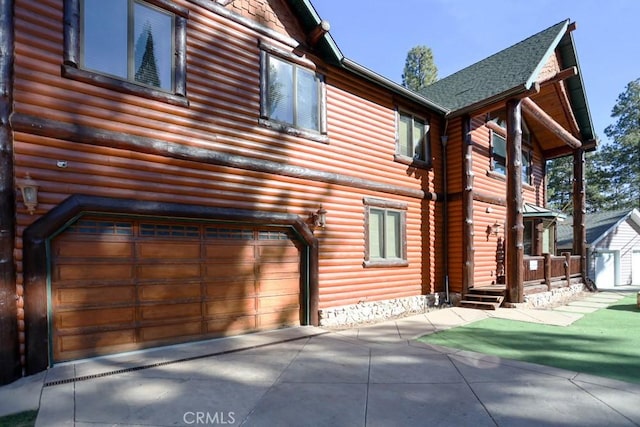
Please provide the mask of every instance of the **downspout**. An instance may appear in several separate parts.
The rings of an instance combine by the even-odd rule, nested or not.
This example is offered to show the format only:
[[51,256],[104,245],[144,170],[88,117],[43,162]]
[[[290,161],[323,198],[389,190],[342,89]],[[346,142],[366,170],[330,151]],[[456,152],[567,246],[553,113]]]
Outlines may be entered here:
[[448,232],[449,228],[448,223],[448,183],[447,152],[448,134],[447,136],[448,119],[445,119],[443,130],[441,137],[442,151],[442,170],[443,176],[442,180],[443,184],[443,234],[443,264],[444,274],[445,296],[445,303],[450,305],[449,278],[449,261],[448,252],[449,248],[448,241]]
[[16,228],[15,223],[16,213],[15,208],[13,132],[10,123],[13,106],[14,31],[14,0],[0,0],[0,385],[14,381],[21,376],[19,349],[18,324],[18,290],[16,286],[16,272],[14,251]]

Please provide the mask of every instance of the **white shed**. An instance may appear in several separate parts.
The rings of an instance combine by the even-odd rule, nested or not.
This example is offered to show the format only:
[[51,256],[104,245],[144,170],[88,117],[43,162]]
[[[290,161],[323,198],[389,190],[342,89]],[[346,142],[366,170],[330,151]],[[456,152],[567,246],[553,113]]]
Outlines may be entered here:
[[[596,284],[598,288],[603,289],[626,285],[640,285],[640,211],[635,209],[621,211],[592,213],[586,215],[586,226],[588,254],[588,275]],[[572,218],[568,218],[566,222],[558,227],[558,252],[571,251],[572,239]]]

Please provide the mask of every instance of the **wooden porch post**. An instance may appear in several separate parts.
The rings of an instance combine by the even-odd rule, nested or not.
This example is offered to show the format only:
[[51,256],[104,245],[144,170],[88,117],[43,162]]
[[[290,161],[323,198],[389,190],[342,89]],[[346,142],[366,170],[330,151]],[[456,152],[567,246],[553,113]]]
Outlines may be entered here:
[[574,150],[573,174],[573,222],[573,253],[580,256],[580,268],[583,284],[586,280],[587,274],[586,251],[587,244],[586,241],[586,228],[585,224],[586,206],[585,173],[585,152],[584,148],[579,148]]
[[466,116],[462,118],[463,124],[463,136],[464,140],[463,151],[463,171],[464,175],[463,202],[464,219],[463,230],[463,246],[464,250],[463,255],[463,287],[462,291],[463,295],[467,293],[469,289],[474,287],[474,243],[473,204],[473,180],[474,176],[472,167],[473,155],[473,147],[470,132],[470,117]]
[[13,0],[0,0],[0,185],[0,385],[11,382],[20,377],[19,339],[17,314],[18,310],[14,252],[15,238],[15,202],[13,148],[13,139],[9,121],[12,112],[13,96],[12,88],[13,72],[14,31],[13,24]]
[[524,238],[522,180],[522,155],[521,151],[522,143],[521,108],[521,100],[509,100],[506,107],[507,118],[507,226],[505,232],[507,242],[506,249],[506,272],[507,294],[509,302],[516,303],[524,302],[523,276],[524,270]]

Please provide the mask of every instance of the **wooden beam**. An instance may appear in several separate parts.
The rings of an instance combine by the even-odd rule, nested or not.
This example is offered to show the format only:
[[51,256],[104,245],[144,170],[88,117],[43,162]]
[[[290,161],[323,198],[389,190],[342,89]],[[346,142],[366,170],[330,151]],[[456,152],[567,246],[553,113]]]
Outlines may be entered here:
[[572,32],[576,30],[577,28],[577,23],[575,22],[573,22],[569,24],[567,28],[567,32]]
[[541,87],[547,86],[547,85],[559,82],[578,75],[578,70],[576,66],[575,66],[562,70],[558,72],[554,75],[540,82]]
[[311,46],[315,46],[318,42],[324,35],[330,31],[330,25],[328,21],[322,20],[310,33],[308,36],[308,42]]
[[462,121],[463,125],[463,147],[462,154],[463,180],[464,180],[462,197],[464,221],[463,226],[463,290],[463,294],[468,292],[469,288],[474,288],[474,273],[475,265],[474,256],[475,252],[474,245],[473,199],[473,182],[474,178],[473,169],[473,144],[471,136],[471,117],[465,116]]
[[533,101],[529,98],[524,98],[521,103],[522,105],[522,110],[530,116],[534,120],[548,129],[573,149],[580,148],[582,145],[580,141],[558,123]]
[[15,220],[16,216],[15,205],[13,132],[9,120],[13,112],[14,27],[13,0],[0,0],[0,189],[0,385],[6,384],[18,379],[21,374],[19,344],[18,306],[23,306],[22,285],[19,293],[16,281],[16,261],[14,253],[16,229]]
[[571,107],[570,101],[564,84],[561,82],[557,82],[554,86],[556,92],[560,100],[561,105],[571,127],[572,135],[579,135],[580,131],[578,123]]
[[585,222],[586,214],[586,197],[585,174],[585,150],[581,148],[574,151],[573,172],[573,231],[573,253],[581,257],[580,265],[583,284],[586,279],[587,270],[586,255],[587,242],[586,241],[586,226]]
[[505,232],[506,242],[506,270],[507,296],[511,303],[524,303],[524,240],[522,175],[522,122],[521,107],[524,100],[511,99],[507,103],[507,226]]

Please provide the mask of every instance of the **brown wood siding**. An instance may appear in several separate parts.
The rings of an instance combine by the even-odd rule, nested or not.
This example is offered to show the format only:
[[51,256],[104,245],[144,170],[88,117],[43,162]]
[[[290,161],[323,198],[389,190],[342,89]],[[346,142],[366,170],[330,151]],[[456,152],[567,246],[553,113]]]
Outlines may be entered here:
[[[190,9],[187,30],[187,69],[188,107],[172,105],[60,77],[62,57],[62,2],[51,0],[39,2],[16,0],[16,76],[15,109],[16,113],[194,147],[354,177],[415,190],[435,191],[439,165],[436,161],[434,171],[419,170],[393,161],[395,142],[394,97],[388,92],[313,59],[326,76],[327,96],[328,144],[293,136],[259,126],[259,41],[266,37],[184,0],[175,3]],[[22,232],[29,224],[70,195],[84,194],[291,213],[306,218],[322,204],[328,212],[326,230],[316,230],[320,249],[320,308],[358,302],[419,294],[434,287],[437,254],[434,203],[410,197],[297,178],[176,159],[103,146],[88,145],[22,132],[15,132],[16,174],[20,177],[29,172],[40,185],[38,212],[31,217],[18,200],[17,260],[21,261]],[[367,269],[362,266],[364,249],[364,196],[407,202],[408,267]],[[433,155],[439,155],[439,123],[432,119]],[[65,169],[55,166],[58,159],[68,162]],[[426,246],[429,259],[422,264],[422,251]],[[422,224],[423,211],[430,222]],[[270,40],[283,49],[292,49]]]
[[[487,239],[487,227],[497,222],[504,225],[506,218],[506,181],[503,177],[489,173],[491,166],[491,132],[484,124],[484,116],[477,116],[472,119],[472,137],[474,149],[473,171],[475,175],[474,184],[474,193],[475,199],[473,208],[475,261],[474,270],[474,284],[479,287],[489,285],[496,280],[496,265],[495,258],[496,252],[497,236],[491,236]],[[523,198],[525,202],[541,206],[545,206],[545,192],[543,158],[534,134],[532,136],[532,185],[523,184]],[[500,204],[477,200],[489,198],[505,201]],[[504,239],[504,226],[500,234]]]
[[463,126],[461,118],[456,118],[448,122],[447,164],[448,208],[448,269],[450,292],[461,292],[463,285],[463,255],[464,251],[463,242],[463,229],[464,225],[463,206],[462,200],[463,180],[464,173],[463,168],[463,158],[462,149],[464,138],[462,131]]

